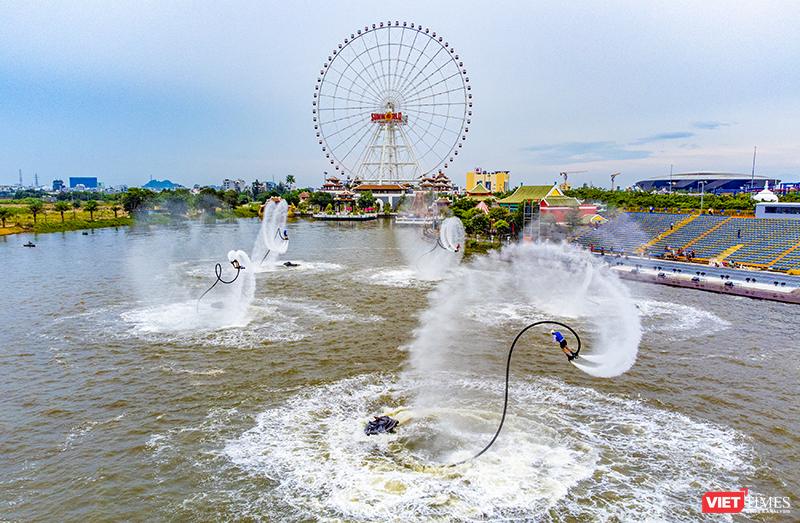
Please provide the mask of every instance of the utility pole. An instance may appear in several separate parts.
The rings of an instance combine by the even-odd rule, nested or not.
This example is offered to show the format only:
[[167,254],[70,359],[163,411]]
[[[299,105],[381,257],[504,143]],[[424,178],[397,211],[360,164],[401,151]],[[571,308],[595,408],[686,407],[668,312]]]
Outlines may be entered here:
[[754,190],[754,172],[756,157],[756,146],[754,146],[754,151],[753,162],[751,178],[751,183],[750,188]]
[[671,163],[670,170],[670,174],[669,189],[668,193],[671,194],[672,190],[672,184],[673,186],[672,178],[673,166]]
[[704,189],[705,181],[702,181],[698,182],[701,188],[701,202],[700,213],[702,216],[703,212],[703,205]]

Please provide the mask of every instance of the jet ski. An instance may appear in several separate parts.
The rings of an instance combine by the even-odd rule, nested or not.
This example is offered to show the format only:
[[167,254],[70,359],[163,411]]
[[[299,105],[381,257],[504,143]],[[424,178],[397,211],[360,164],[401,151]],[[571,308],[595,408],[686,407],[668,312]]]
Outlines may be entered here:
[[375,419],[367,423],[365,430],[365,434],[370,435],[374,435],[382,433],[393,433],[395,428],[399,423],[397,420],[393,419],[388,416],[374,416]]

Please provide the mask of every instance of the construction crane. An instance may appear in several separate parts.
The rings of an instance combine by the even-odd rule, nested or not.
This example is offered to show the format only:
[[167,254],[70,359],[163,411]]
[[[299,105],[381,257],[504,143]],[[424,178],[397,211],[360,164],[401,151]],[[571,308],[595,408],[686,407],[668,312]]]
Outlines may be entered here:
[[561,172],[560,175],[563,176],[564,181],[560,188],[563,190],[570,190],[570,187],[567,182],[568,178],[568,174],[582,173],[589,172],[585,170],[583,171],[582,171]]
[[614,182],[615,178],[621,173],[614,173],[616,174],[611,174],[611,190],[613,193],[614,189]]

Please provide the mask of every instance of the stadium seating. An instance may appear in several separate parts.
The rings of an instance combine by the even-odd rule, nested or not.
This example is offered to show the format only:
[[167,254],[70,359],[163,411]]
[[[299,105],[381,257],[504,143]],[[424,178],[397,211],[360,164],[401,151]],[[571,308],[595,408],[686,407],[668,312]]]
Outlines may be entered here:
[[682,248],[687,251],[695,251],[695,259],[708,260],[716,258],[751,266],[770,267],[781,270],[800,269],[800,220],[755,218],[735,216],[701,215],[688,216],[684,214],[633,212],[622,212],[608,222],[577,237],[573,241],[587,247],[593,245],[595,250],[635,252],[650,244],[648,250],[655,255],[663,255],[666,247],[675,250]]

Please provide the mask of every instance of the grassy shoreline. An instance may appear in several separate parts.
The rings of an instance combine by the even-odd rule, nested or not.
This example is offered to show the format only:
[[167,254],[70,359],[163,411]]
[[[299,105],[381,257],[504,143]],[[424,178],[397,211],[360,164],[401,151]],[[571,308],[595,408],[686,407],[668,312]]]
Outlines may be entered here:
[[35,224],[27,225],[12,225],[5,227],[0,227],[0,236],[14,234],[31,234],[50,233],[111,227],[130,226],[135,221],[131,218],[124,218],[116,218],[89,220],[71,220],[63,222],[39,222]]

